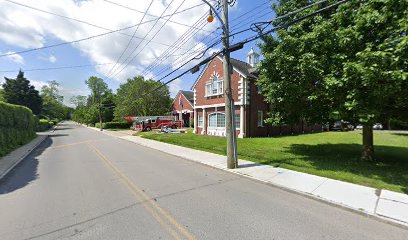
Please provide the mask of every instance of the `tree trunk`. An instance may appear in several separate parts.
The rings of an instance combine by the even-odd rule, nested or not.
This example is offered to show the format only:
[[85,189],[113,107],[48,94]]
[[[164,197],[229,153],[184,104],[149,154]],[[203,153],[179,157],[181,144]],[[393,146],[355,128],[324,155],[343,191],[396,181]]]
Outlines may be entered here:
[[371,161],[374,160],[374,155],[373,136],[373,129],[371,125],[363,125],[363,135],[362,133],[363,139],[363,146],[362,159],[365,160]]

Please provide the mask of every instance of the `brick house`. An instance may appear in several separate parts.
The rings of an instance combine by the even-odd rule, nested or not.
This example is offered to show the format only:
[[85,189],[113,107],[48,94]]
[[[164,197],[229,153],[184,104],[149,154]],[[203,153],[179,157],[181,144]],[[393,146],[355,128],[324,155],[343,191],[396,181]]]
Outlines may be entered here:
[[[259,62],[259,55],[252,48],[247,55],[247,62],[231,58],[231,63],[233,70],[231,76],[231,86],[234,103],[235,116],[234,116],[237,135],[239,138],[250,137],[260,137],[281,135],[295,133],[305,133],[309,132],[320,131],[321,127],[317,125],[311,126],[307,126],[303,123],[295,126],[288,126],[274,127],[264,123],[265,118],[270,109],[269,105],[261,94],[255,83],[258,78],[256,71],[256,67]],[[225,136],[225,100],[223,94],[223,63],[222,58],[217,56],[205,66],[192,87],[194,95],[194,133],[221,136]]]
[[180,90],[175,97],[172,104],[170,109],[171,115],[175,117],[175,120],[181,120],[184,122],[184,126],[187,127],[191,125],[193,123],[194,111],[193,103],[194,95],[192,91],[186,91]]
[[[268,127],[264,123],[264,117],[269,110],[268,105],[264,100],[263,96],[258,93],[255,82],[258,78],[254,72],[256,66],[259,62],[259,55],[251,49],[247,58],[247,62],[243,62],[236,59],[231,58],[231,63],[233,70],[231,76],[231,86],[234,103],[235,115],[234,117],[237,135],[241,138],[245,137],[268,136]],[[192,87],[194,94],[194,132],[198,134],[203,134],[221,136],[225,136],[225,100],[223,94],[223,63],[222,58],[218,56],[207,64]]]

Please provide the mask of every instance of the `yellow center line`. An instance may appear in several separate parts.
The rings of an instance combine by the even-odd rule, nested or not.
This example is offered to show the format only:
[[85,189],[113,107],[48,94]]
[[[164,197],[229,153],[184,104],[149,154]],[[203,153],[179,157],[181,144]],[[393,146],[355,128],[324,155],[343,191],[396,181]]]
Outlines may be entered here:
[[[162,208],[150,197],[140,189],[124,174],[115,166],[114,166],[112,162],[99,151],[92,143],[88,142],[88,146],[94,151],[99,158],[105,162],[107,166],[109,166],[111,170],[117,174],[122,180],[133,194],[140,199],[144,200],[143,203],[144,206],[159,223],[176,239],[181,239],[173,229],[150,207],[152,207],[158,211],[164,217],[178,229],[180,233],[182,233],[186,238],[190,240],[196,239],[182,226]],[[146,204],[149,203],[150,205]]]
[[69,144],[58,145],[56,146],[50,147],[50,149],[61,148],[72,146],[82,144],[91,142],[89,141],[91,140],[86,140],[88,141],[77,142]]
[[72,143],[68,144],[57,145],[52,147],[49,147],[49,149],[54,149],[67,147],[83,144],[93,142],[101,141],[106,140],[111,140],[108,138],[104,138],[106,139],[93,140],[89,140],[77,142]]

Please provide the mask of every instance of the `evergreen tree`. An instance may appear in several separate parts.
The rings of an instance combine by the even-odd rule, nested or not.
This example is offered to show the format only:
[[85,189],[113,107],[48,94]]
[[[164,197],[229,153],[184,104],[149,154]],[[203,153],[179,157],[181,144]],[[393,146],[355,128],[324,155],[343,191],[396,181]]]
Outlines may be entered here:
[[16,79],[10,79],[5,77],[5,82],[2,86],[4,90],[4,98],[6,102],[13,104],[25,106],[31,109],[34,114],[39,114],[42,109],[42,100],[40,96],[38,91],[31,85],[29,80],[24,77],[24,73],[20,70],[18,74]]

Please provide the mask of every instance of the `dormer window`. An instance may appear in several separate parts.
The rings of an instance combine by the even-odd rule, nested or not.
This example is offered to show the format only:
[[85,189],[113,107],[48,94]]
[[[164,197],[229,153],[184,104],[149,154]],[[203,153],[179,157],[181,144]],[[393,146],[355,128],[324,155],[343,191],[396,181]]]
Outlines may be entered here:
[[222,95],[223,93],[223,81],[216,75],[214,75],[206,84],[206,92],[205,96],[207,97],[212,96]]

